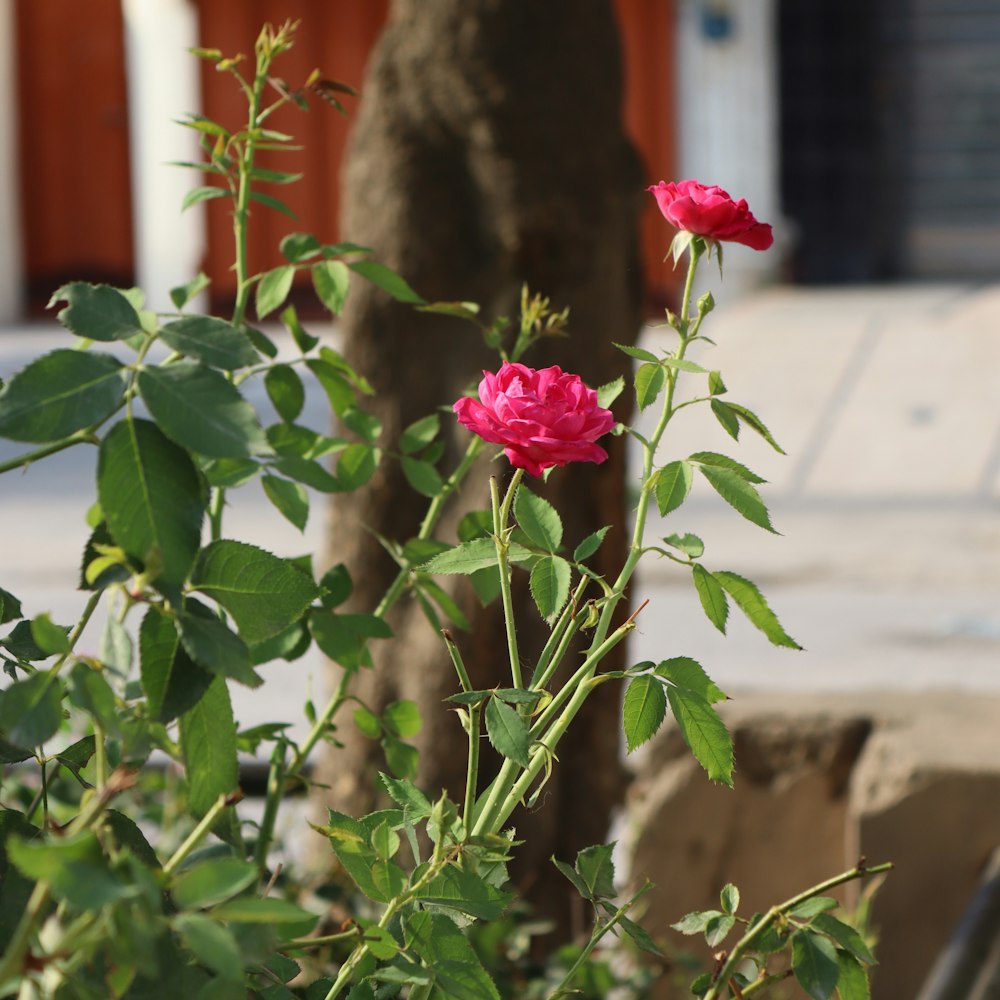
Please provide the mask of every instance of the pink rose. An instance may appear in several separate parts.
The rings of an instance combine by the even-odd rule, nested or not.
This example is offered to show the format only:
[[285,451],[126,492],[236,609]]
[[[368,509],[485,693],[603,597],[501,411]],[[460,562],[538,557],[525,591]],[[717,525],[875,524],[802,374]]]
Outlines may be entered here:
[[606,451],[593,442],[614,427],[615,420],[610,411],[598,405],[596,392],[585,385],[578,375],[565,373],[557,366],[536,370],[522,364],[505,362],[496,374],[486,371],[478,389],[480,398],[462,397],[453,407],[460,423],[488,442],[502,445],[511,464],[537,478],[545,469],[575,461],[604,462],[608,456]]
[[670,223],[678,228],[710,240],[736,242],[757,250],[767,250],[773,243],[772,226],[758,222],[749,210],[745,198],[735,202],[724,189],[716,185],[706,186],[692,179],[674,183],[661,182],[646,189],[655,197],[661,212]]

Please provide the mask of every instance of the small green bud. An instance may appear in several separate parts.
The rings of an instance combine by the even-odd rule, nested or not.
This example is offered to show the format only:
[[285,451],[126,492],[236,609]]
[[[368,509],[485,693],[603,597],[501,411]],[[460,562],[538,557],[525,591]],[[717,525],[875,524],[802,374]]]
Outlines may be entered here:
[[697,306],[699,315],[703,316],[708,314],[714,309],[715,305],[714,299],[710,291],[703,294],[697,301]]

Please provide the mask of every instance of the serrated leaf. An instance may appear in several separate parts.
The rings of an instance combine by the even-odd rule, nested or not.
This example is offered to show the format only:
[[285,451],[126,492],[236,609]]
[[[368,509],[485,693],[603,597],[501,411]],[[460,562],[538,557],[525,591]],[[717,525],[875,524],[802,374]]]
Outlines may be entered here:
[[[468,575],[479,570],[491,568],[495,571],[497,566],[497,557],[495,544],[492,537],[481,537],[470,540],[437,555],[420,565],[420,571],[433,574],[459,574]],[[509,552],[512,561],[522,560],[531,556],[529,551],[512,543]]]
[[410,781],[405,779],[397,779],[385,773],[380,773],[379,778],[387,793],[398,805],[402,807],[411,821],[431,815],[432,806],[425,794]]
[[837,990],[840,1000],[870,1000],[871,996],[867,970],[853,955],[838,950],[838,970]]
[[740,428],[739,421],[729,404],[722,401],[716,398],[712,398],[710,405],[712,411],[721,426],[734,440],[738,440]]
[[229,323],[211,316],[186,316],[161,328],[160,336],[172,349],[212,367],[230,371],[258,363],[262,359],[245,332]]
[[440,416],[435,412],[410,424],[403,432],[400,438],[399,446],[402,453],[408,455],[419,451],[434,441],[440,430]]
[[694,584],[704,611],[709,620],[721,632],[725,634],[729,608],[725,592],[721,584],[712,573],[708,571],[700,564],[696,563],[692,567],[692,575]]
[[264,680],[252,670],[248,646],[218,616],[192,598],[188,598],[177,616],[177,627],[183,648],[195,663],[212,674],[233,679],[251,688],[259,687]]
[[182,361],[165,367],[143,368],[138,375],[139,391],[155,422],[166,435],[189,451],[215,458],[244,458],[270,454],[272,450],[259,423],[254,407],[243,398],[238,389],[217,371],[194,361]]
[[8,743],[16,747],[32,748],[43,744],[57,732],[62,722],[62,686],[59,678],[46,672],[40,672],[10,684],[2,693],[0,704],[0,729]]
[[311,234],[303,233],[292,233],[285,236],[279,244],[279,250],[286,259],[293,263],[308,259],[320,253],[322,248],[317,238]]
[[483,877],[449,864],[414,897],[420,899],[423,903],[444,906],[481,920],[500,920],[513,896],[486,882]]
[[732,740],[724,723],[708,702],[687,690],[670,685],[667,690],[667,698],[681,734],[696,758],[713,781],[718,781],[731,786],[734,761]]
[[690,360],[669,356],[662,359],[660,363],[668,368],[695,374],[708,374],[708,370]]
[[727,696],[707,675],[700,663],[690,657],[680,656],[661,661],[655,668],[656,674],[667,679],[672,683],[691,692],[711,704],[726,700]]
[[19,620],[22,616],[22,608],[19,599],[5,589],[0,588],[0,624],[5,624],[11,621]]
[[48,304],[49,309],[62,300],[68,304],[56,314],[58,321],[78,336],[86,339],[107,342],[127,339],[144,331],[137,311],[121,291],[106,285],[95,285],[82,282],[73,282],[62,286],[54,292]]
[[184,945],[201,964],[216,974],[222,981],[232,984],[242,982],[244,975],[244,963],[236,938],[229,929],[209,917],[194,912],[177,916],[173,923]]
[[613,346],[626,355],[634,359],[656,364],[660,361],[657,355],[645,349],[633,345],[629,345],[613,342]]
[[313,286],[319,299],[329,311],[335,315],[339,315],[344,307],[349,290],[350,278],[350,272],[346,264],[338,260],[326,260],[312,265],[311,272]]
[[528,752],[531,740],[525,722],[512,707],[495,698],[491,698],[486,707],[485,718],[488,737],[492,745],[499,753],[523,767],[528,767],[530,762]]
[[638,368],[635,375],[635,385],[636,399],[640,410],[644,410],[655,402],[663,388],[665,383],[665,372],[659,363],[645,363]]
[[232,196],[231,191],[227,188],[210,185],[203,185],[188,190],[182,199],[180,209],[182,213],[197,204],[210,200]]
[[631,680],[626,690],[623,705],[623,726],[626,739],[627,749],[630,753],[653,737],[660,727],[665,717],[667,701],[662,682],[650,675],[642,675]]
[[583,562],[589,558],[597,552],[607,534],[610,530],[611,526],[604,526],[583,539],[573,552],[573,562]]
[[390,703],[383,711],[383,721],[386,726],[393,734],[402,739],[411,739],[419,733],[422,727],[422,721],[419,709],[415,702],[405,699]]
[[218,540],[203,549],[192,574],[191,585],[218,602],[231,615],[243,639],[250,644],[258,643],[280,632],[300,618],[311,602],[319,596],[319,590],[313,581],[292,563],[255,546],[232,540]]
[[519,527],[535,545],[549,552],[556,552],[562,543],[563,531],[562,522],[555,508],[547,501],[522,486],[517,491],[514,503],[514,515]]
[[598,406],[605,408],[609,408],[625,389],[625,381],[624,377],[620,376],[610,382],[600,386],[596,390]]
[[287,900],[275,897],[265,897],[241,896],[229,900],[216,907],[211,911],[214,918],[227,922],[261,924],[293,924],[306,925],[307,930],[318,921],[319,917]]
[[740,901],[740,893],[738,887],[731,883],[727,883],[720,892],[720,904],[724,912],[731,915],[735,914],[738,910]]
[[115,411],[124,397],[127,372],[116,358],[104,354],[62,349],[40,356],[0,388],[0,436],[19,441],[39,443],[55,441],[102,421]]
[[411,288],[405,280],[395,272],[376,261],[368,260],[357,260],[349,262],[347,266],[398,301],[411,304],[426,305],[426,300]]
[[771,523],[768,511],[761,497],[753,485],[745,480],[742,476],[725,468],[701,464],[700,471],[719,495],[735,510],[751,522],[773,533],[777,533]]
[[840,970],[837,953],[832,943],[824,937],[801,929],[792,938],[792,968],[797,982],[813,1000],[827,1000],[833,993],[838,981]]
[[728,403],[728,408],[740,421],[748,426],[759,435],[779,453],[785,455],[784,451],[777,443],[766,426],[754,412],[741,405],[733,403]]
[[294,211],[283,201],[271,195],[253,189],[250,193],[251,200],[264,205],[285,215],[292,220],[297,221],[297,217]]
[[257,284],[255,296],[255,306],[258,319],[264,318],[284,303],[290,293],[295,274],[295,268],[290,265],[282,265],[264,273]]
[[713,396],[724,394],[727,392],[727,388],[722,377],[721,372],[717,370],[709,371],[708,386],[709,394]]
[[839,904],[837,900],[828,896],[813,896],[798,904],[789,911],[792,916],[805,920],[810,920],[818,915],[837,908]]
[[105,677],[104,671],[93,668],[79,660],[73,667],[70,677],[70,702],[76,707],[89,714],[100,723],[106,734],[114,738],[121,738],[121,732],[114,693]]
[[690,936],[703,933],[706,928],[711,921],[724,915],[719,911],[713,910],[689,912],[681,920],[669,925],[675,930],[685,935]]
[[373,476],[377,468],[381,455],[381,450],[366,443],[356,443],[350,445],[340,453],[335,472],[340,489],[350,491],[366,484]]
[[744,465],[729,457],[715,452],[703,451],[694,453],[689,456],[688,461],[723,468],[735,473],[748,482],[755,484],[761,484],[767,481],[757,475]]
[[156,425],[147,420],[127,419],[116,424],[101,442],[98,459],[97,484],[98,494],[108,529],[115,542],[133,559],[158,565],[160,582],[176,589],[185,581],[199,550],[206,498],[197,470],[186,451],[167,438]]
[[144,617],[139,630],[140,675],[142,687],[147,697],[150,718],[162,723],[168,723],[193,707],[203,695],[212,681],[212,674],[195,664],[183,648],[176,628],[171,618],[155,608],[150,608]]
[[657,475],[655,490],[656,500],[661,516],[665,516],[680,506],[688,496],[693,482],[693,469],[690,463],[686,461],[672,461],[662,468]]
[[709,947],[715,948],[722,943],[731,931],[735,924],[735,917],[728,914],[722,914],[709,920],[705,928],[705,940]]
[[718,571],[713,574],[716,580],[733,599],[754,626],[758,628],[775,645],[798,650],[803,649],[782,627],[777,617],[770,608],[760,590],[750,581],[734,573],[726,571]]
[[272,463],[274,468],[285,475],[317,490],[325,493],[342,492],[342,487],[340,481],[316,461],[296,456],[281,456]]
[[309,627],[317,644],[324,654],[348,670],[372,665],[367,645],[371,638],[391,638],[392,630],[383,619],[371,615],[357,614],[337,614],[324,610],[316,610],[309,615]]
[[553,857],[551,859],[553,863],[557,868],[573,885],[581,897],[585,899],[589,899],[589,890],[587,885],[573,867]]
[[615,875],[612,857],[615,844],[611,843],[591,846],[581,849],[578,853],[575,864],[575,869],[587,887],[589,899],[608,899],[615,895],[614,879]]
[[663,952],[646,930],[627,917],[623,916],[619,918],[619,924],[639,948],[655,956],[663,957]]
[[404,930],[407,947],[413,950],[433,973],[436,990],[440,990],[443,996],[457,1000],[500,1000],[500,995],[493,981],[482,965],[471,944],[458,926],[445,915],[428,911],[414,913],[405,921]]
[[551,555],[539,558],[531,570],[529,585],[532,597],[542,617],[551,624],[564,606],[569,597],[572,573],[570,564],[564,559],[558,556]]
[[33,640],[40,650],[47,656],[59,654],[67,654],[70,650],[70,646],[67,628],[53,623],[48,613],[42,613],[31,620],[31,631]]
[[180,745],[188,777],[188,807],[195,816],[203,816],[216,802],[221,795],[234,792],[238,784],[237,743],[236,729],[229,692],[224,677],[215,677],[196,704],[180,717]]
[[875,964],[876,960],[875,956],[862,936],[855,928],[847,924],[828,913],[821,913],[812,919],[812,926],[832,938],[838,946],[846,950],[858,960],[867,964]]
[[307,492],[300,484],[271,475],[264,475],[261,479],[262,487],[267,497],[281,514],[300,531],[304,531],[308,520],[310,504]]
[[204,273],[200,272],[195,278],[183,285],[172,288],[169,293],[172,302],[178,310],[183,309],[187,304],[210,286],[211,281]]
[[435,497],[443,490],[444,484],[436,468],[429,462],[413,458],[404,454],[401,458],[401,466],[407,481],[414,490],[424,496],[431,498]]
[[700,558],[704,553],[705,548],[704,543],[701,538],[696,535],[689,533],[681,535],[675,533],[663,538],[664,543],[678,549],[687,555],[692,559]]

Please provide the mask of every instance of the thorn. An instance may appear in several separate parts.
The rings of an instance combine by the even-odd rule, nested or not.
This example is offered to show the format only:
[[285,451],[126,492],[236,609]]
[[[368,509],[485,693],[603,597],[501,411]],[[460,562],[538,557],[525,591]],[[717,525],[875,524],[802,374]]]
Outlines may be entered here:
[[645,607],[650,603],[649,599],[645,599],[642,603],[629,617],[623,624],[626,625],[632,622]]

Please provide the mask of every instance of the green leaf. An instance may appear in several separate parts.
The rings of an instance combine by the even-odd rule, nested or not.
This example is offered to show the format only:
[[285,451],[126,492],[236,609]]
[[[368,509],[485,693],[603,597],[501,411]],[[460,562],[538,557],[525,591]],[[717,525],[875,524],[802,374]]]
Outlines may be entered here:
[[102,631],[98,653],[98,658],[107,670],[121,678],[126,678],[131,670],[134,652],[132,639],[127,629],[113,616],[108,616]]
[[393,800],[404,809],[404,813],[412,821],[429,816],[432,810],[432,806],[425,794],[410,781],[403,779],[396,779],[385,773],[379,773],[379,779],[386,791]]
[[755,626],[775,645],[798,650],[803,649],[783,628],[758,588],[750,581],[734,573],[726,571],[718,571],[713,574],[718,582],[733,599],[751,622]]
[[437,555],[420,565],[420,572],[435,574],[462,574],[467,575],[482,569],[491,568],[497,570],[497,554],[493,537],[480,537],[461,544]]
[[661,661],[655,668],[656,674],[667,679],[673,684],[689,691],[711,704],[726,700],[727,696],[707,675],[700,663],[690,657],[680,656]]
[[623,725],[628,752],[630,753],[647,741],[657,732],[665,717],[667,703],[662,682],[650,675],[642,675],[631,680],[626,690],[623,705]]
[[705,927],[705,939],[709,947],[715,948],[722,943],[731,931],[735,924],[735,919],[732,915],[724,914],[712,918]]
[[317,490],[325,493],[342,492],[342,486],[338,479],[332,475],[321,465],[315,461],[295,456],[283,456],[272,463],[274,468],[285,475]]
[[188,779],[188,805],[194,816],[201,817],[214,805],[221,795],[233,793],[238,785],[237,747],[236,728],[228,689],[224,677],[215,677],[199,701],[180,718],[180,744]]
[[264,205],[285,215],[293,220],[298,220],[295,212],[291,210],[287,204],[281,200],[273,196],[253,189],[250,193],[251,200]]
[[389,769],[400,778],[414,778],[417,772],[418,762],[418,753],[416,748],[388,734],[382,740],[383,749]]
[[389,638],[392,634],[390,627],[383,619],[371,615],[357,614],[336,614],[330,611],[318,610],[309,615],[309,627],[317,644],[324,654],[348,670],[371,665],[368,643],[371,638]]
[[734,762],[732,740],[724,724],[712,707],[703,699],[682,688],[671,686],[667,690],[667,698],[681,733],[695,757],[706,771],[710,779],[731,786]]
[[270,368],[265,376],[265,386],[268,396],[282,420],[288,423],[293,423],[302,411],[305,400],[305,388],[299,375],[291,366],[282,364]]
[[165,436],[155,424],[143,419],[127,419],[116,424],[101,442],[98,460],[97,483],[98,495],[111,537],[127,554],[145,564],[159,568],[159,578],[170,587],[178,587],[185,581],[198,552],[206,504],[205,492],[197,471],[188,454]]
[[834,940],[836,944],[847,951],[861,962],[868,964],[875,964],[876,960],[875,956],[862,936],[855,928],[834,917],[828,913],[821,913],[812,919],[812,926],[817,930],[821,931]]
[[836,948],[824,937],[801,929],[792,938],[792,967],[797,982],[813,1000],[827,1000],[833,993],[837,985],[840,971]]
[[525,722],[513,708],[496,698],[491,698],[486,707],[485,718],[488,737],[492,745],[499,753],[523,767],[527,767],[530,762],[528,752],[531,740]]
[[20,601],[14,595],[0,587],[0,624],[5,624],[11,621],[19,620],[22,616],[22,609]]
[[182,647],[179,635],[172,619],[156,608],[150,608],[142,620],[139,633],[140,675],[142,687],[147,697],[150,718],[162,723],[168,723],[194,707],[212,682],[212,674],[195,664]]
[[341,415],[344,423],[347,427],[370,444],[375,444],[382,431],[382,423],[376,416],[358,408],[350,407]]
[[792,916],[805,920],[809,920],[828,911],[836,909],[839,905],[838,901],[832,897],[826,896],[812,896],[798,904],[789,911]]
[[200,963],[225,980],[233,983],[242,982],[244,975],[244,965],[239,946],[231,931],[214,920],[201,914],[190,913],[178,916],[173,922],[184,944]]
[[403,432],[400,438],[399,445],[401,452],[408,455],[419,451],[434,441],[440,430],[440,418],[437,412],[411,423]]
[[426,304],[426,300],[412,289],[402,277],[390,269],[379,263],[371,260],[357,260],[347,263],[350,268],[400,302],[421,305]]
[[286,259],[294,263],[309,259],[321,252],[321,245],[315,236],[305,233],[292,233],[285,236],[279,244],[279,250]]
[[229,189],[210,185],[196,187],[188,190],[183,197],[180,209],[182,213],[194,205],[210,200],[233,196]]
[[364,826],[357,820],[331,809],[329,813],[328,825],[320,831],[329,837],[332,849],[346,872],[365,895],[377,902],[386,902],[387,898],[380,887],[375,881],[372,874],[372,867],[377,858],[370,844],[370,835]]
[[687,532],[683,536],[675,533],[663,538],[664,543],[683,552],[692,559],[700,558],[704,553],[705,548],[704,543],[698,536]]
[[300,924],[313,926],[318,922],[319,916],[284,899],[271,897],[262,898],[250,896],[241,896],[227,901],[214,908],[211,912],[213,917],[219,920],[235,923],[268,924]]
[[178,615],[177,626],[182,645],[187,653],[197,665],[215,675],[230,678],[252,688],[260,687],[264,680],[252,670],[249,650],[243,640],[238,636],[215,614],[192,598],[188,598]]
[[83,282],[74,282],[62,286],[54,292],[48,304],[49,309],[62,300],[68,304],[57,314],[58,321],[78,336],[86,339],[108,342],[127,339],[143,331],[139,316],[134,307],[120,291],[105,285],[94,285]]
[[696,911],[686,914],[681,920],[670,925],[675,930],[685,935],[690,936],[703,933],[711,921],[724,915],[720,911],[712,910]]
[[290,291],[295,274],[295,268],[290,265],[282,265],[266,272],[261,277],[256,288],[255,302],[256,312],[259,319],[264,318],[284,303]]
[[238,487],[254,479],[260,471],[261,464],[251,459],[222,458],[207,462],[203,466],[204,475],[209,485],[226,489]]
[[[249,175],[255,180],[284,185],[294,183],[301,179],[304,175],[299,173],[275,170],[254,165]],[[317,253],[320,249],[318,241],[312,238]],[[301,238],[304,234],[296,234]]]
[[646,930],[627,917],[621,916],[618,923],[638,947],[655,956],[663,958],[663,952]]
[[661,515],[665,516],[680,506],[688,496],[693,482],[693,469],[688,461],[674,461],[669,463],[660,470],[657,476],[655,488],[657,504]]
[[573,561],[578,563],[584,561],[592,556],[599,549],[611,526],[604,526],[581,541],[574,551],[573,556]]
[[668,368],[696,374],[708,374],[707,370],[696,363],[689,360],[669,356],[662,359],[660,363]]
[[148,868],[157,869],[161,867],[158,857],[142,832],[133,820],[117,810],[109,809],[104,816],[104,824],[111,832],[119,847],[124,849]]
[[348,599],[353,592],[353,582],[349,571],[345,564],[338,563],[326,572],[320,580],[320,587],[322,591],[320,599],[324,607],[328,609],[333,609]]
[[572,572],[570,564],[562,557],[549,555],[539,558],[532,569],[529,580],[530,593],[542,617],[551,624],[569,599]]
[[370,739],[378,739],[382,733],[382,727],[379,718],[364,706],[360,706],[354,710],[353,717],[354,722],[359,731],[365,736]]
[[631,358],[656,364],[660,361],[657,355],[645,349],[630,345],[613,342],[613,346]]
[[702,465],[708,465],[726,469],[735,473],[746,481],[755,484],[763,484],[766,480],[752,472],[748,467],[729,457],[715,452],[704,451],[694,453],[689,456],[689,461],[698,463]]
[[582,898],[586,899],[590,898],[588,886],[586,884],[573,867],[553,857],[551,859],[553,863],[557,868],[572,884]]
[[598,405],[604,408],[609,408],[612,404],[624,390],[625,386],[625,382],[624,377],[620,376],[613,381],[600,386],[596,389]]
[[615,844],[596,845],[581,849],[578,853],[575,865],[575,869],[587,887],[589,899],[607,899],[615,896],[614,871],[612,856]]
[[31,622],[31,631],[33,640],[38,647],[46,656],[69,653],[71,648],[66,627],[55,624],[46,612],[35,617]]
[[870,1000],[871,996],[867,970],[853,955],[838,950],[837,955],[839,967],[837,985],[837,991],[841,1000]]
[[771,445],[774,450],[783,455],[785,454],[784,450],[779,446],[767,428],[757,415],[747,408],[735,403],[727,403],[729,410],[743,423],[747,425]]
[[255,882],[258,874],[255,864],[233,857],[207,859],[182,871],[175,880],[172,889],[172,898],[180,909],[199,909],[211,907],[235,895]]
[[326,260],[313,265],[311,271],[313,286],[319,299],[328,310],[335,315],[339,315],[343,310],[349,290],[350,274],[348,267],[340,260]]
[[717,493],[735,510],[753,523],[773,533],[777,533],[771,523],[767,509],[756,489],[740,475],[727,469],[715,466],[701,465],[699,469]]
[[37,358],[0,388],[0,436],[23,442],[45,442],[54,441],[101,422],[115,411],[123,399],[127,373],[119,361],[109,355],[65,349],[59,349]]
[[451,1000],[500,1000],[500,995],[493,981],[482,965],[472,946],[462,931],[453,921],[443,914],[425,911],[415,913],[405,921],[404,931],[407,947],[413,950],[433,973],[436,990]]
[[648,363],[640,366],[635,375],[635,385],[636,397],[640,410],[644,410],[656,401],[665,384],[665,372],[659,363]]
[[212,367],[230,371],[259,363],[261,357],[244,331],[223,320],[208,316],[186,316],[161,328],[160,337],[174,350]]
[[84,661],[78,661],[73,667],[70,677],[70,702],[76,707],[92,716],[103,728],[108,736],[121,738],[121,732],[114,693],[102,671],[93,668]]
[[183,361],[164,367],[141,369],[138,378],[139,390],[155,422],[168,437],[189,450],[210,457],[244,458],[270,454],[271,450],[252,405],[243,398],[238,389],[217,371],[193,361]]
[[702,565],[697,563],[692,566],[692,573],[693,581],[706,616],[719,631],[725,634],[729,608],[725,592],[721,584],[713,574],[705,569]]
[[393,831],[388,822],[384,820],[376,826],[371,836],[372,847],[378,859],[384,861],[390,860],[398,852],[401,843],[398,835]]
[[305,354],[312,350],[319,342],[318,338],[306,332],[300,322],[294,305],[288,305],[280,315],[281,321],[290,332],[300,352]]
[[523,484],[517,491],[514,503],[514,515],[520,528],[534,544],[549,552],[556,552],[562,544],[563,530],[562,522],[555,508],[547,501],[530,492]]
[[731,915],[736,914],[738,910],[740,902],[740,893],[738,887],[731,883],[727,883],[721,891],[720,896],[720,903],[724,912]]
[[440,475],[434,465],[429,462],[402,455],[401,460],[401,466],[407,481],[414,490],[424,496],[431,498],[435,497],[442,492],[444,485]]
[[501,919],[513,896],[486,882],[481,876],[449,864],[414,896],[425,904],[444,906],[481,920],[492,921]]
[[0,702],[0,730],[5,736],[6,741],[17,747],[31,748],[43,744],[57,732],[62,722],[62,688],[60,680],[55,676],[46,672],[40,672],[13,683],[4,690]]
[[206,594],[225,608],[234,620],[243,639],[250,644],[258,643],[280,632],[300,618],[311,602],[319,596],[319,590],[315,583],[292,563],[255,546],[231,540],[218,540],[203,549],[191,578],[193,588]]
[[356,443],[350,445],[341,452],[336,467],[336,478],[342,490],[350,491],[366,484],[375,473],[381,454],[379,449],[365,443]]
[[722,377],[721,372],[717,370],[709,371],[708,386],[710,395],[715,396],[724,394],[728,391]]
[[282,515],[301,532],[305,529],[309,513],[309,498],[305,489],[296,482],[270,475],[263,475],[260,481],[267,497]]
[[205,274],[200,272],[196,277],[184,285],[170,289],[170,297],[175,307],[179,310],[183,309],[187,304],[210,286],[210,280]]
[[714,397],[710,404],[711,410],[722,427],[734,440],[738,440],[740,428],[739,421],[736,415],[731,408],[730,404],[724,402]]
[[383,711],[383,721],[387,728],[396,736],[402,739],[411,739],[419,733],[422,727],[422,721],[419,709],[416,703],[410,700],[400,700],[390,703]]

